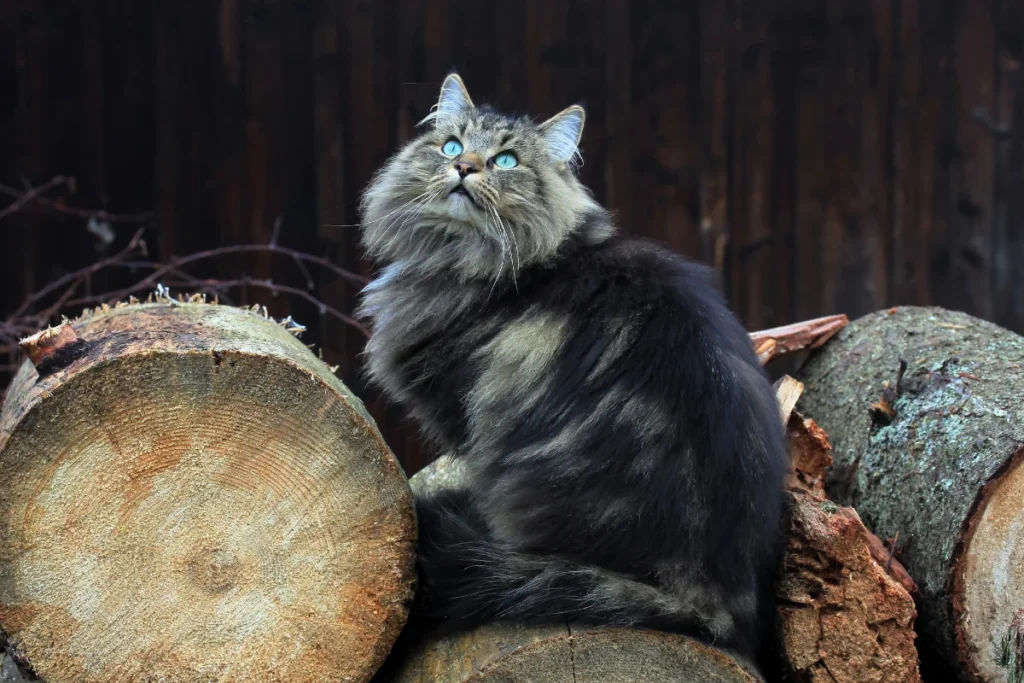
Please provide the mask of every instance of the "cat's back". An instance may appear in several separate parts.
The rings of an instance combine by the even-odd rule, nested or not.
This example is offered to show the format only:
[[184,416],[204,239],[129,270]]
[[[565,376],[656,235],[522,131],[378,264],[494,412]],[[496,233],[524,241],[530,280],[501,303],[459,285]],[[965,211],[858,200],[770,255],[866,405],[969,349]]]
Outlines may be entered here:
[[691,341],[698,337],[713,339],[718,347],[727,346],[729,352],[753,359],[747,334],[737,317],[732,313],[716,280],[716,273],[710,266],[689,260],[658,244],[644,239],[615,236],[598,244],[571,244],[565,249],[564,258],[541,285],[543,296],[551,306],[589,317],[613,316],[617,319],[645,320],[652,326],[647,333],[667,342],[687,338]]

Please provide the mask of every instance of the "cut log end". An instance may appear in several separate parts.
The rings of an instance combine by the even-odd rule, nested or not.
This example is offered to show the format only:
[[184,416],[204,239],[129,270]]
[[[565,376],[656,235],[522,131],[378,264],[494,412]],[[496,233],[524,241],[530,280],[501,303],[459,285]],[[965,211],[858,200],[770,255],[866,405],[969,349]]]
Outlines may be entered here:
[[[968,530],[954,570],[953,605],[959,640],[963,651],[979,652],[976,656],[964,662],[970,673],[982,680],[999,680],[1003,643],[1015,620],[1020,624],[1020,611],[1024,606],[1024,505],[1024,448],[1011,459],[1008,467],[985,486],[969,523]],[[1024,667],[1017,673],[1024,681]]]
[[490,624],[466,633],[444,637],[416,636],[401,644],[379,679],[393,683],[511,683],[515,681],[543,681],[547,683],[606,683],[692,681],[707,683],[758,683],[762,679],[727,653],[686,637],[647,630],[621,629],[583,629],[559,625],[532,627],[514,624]]
[[76,327],[89,349],[68,366],[10,394],[0,424],[0,475],[6,486],[0,500],[0,621],[16,652],[46,681],[275,681],[368,680],[383,659],[404,622],[412,580],[415,530],[406,478],[359,403],[301,343],[273,322],[232,308],[192,304],[130,307],[96,315]]

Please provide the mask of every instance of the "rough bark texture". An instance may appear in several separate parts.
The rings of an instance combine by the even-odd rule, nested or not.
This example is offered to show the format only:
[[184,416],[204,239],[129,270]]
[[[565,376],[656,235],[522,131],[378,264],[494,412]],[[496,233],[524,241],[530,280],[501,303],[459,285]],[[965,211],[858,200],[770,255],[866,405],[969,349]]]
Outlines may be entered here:
[[0,420],[0,619],[12,652],[49,683],[165,681],[367,681],[378,669],[404,623],[413,580],[415,524],[407,481],[360,401],[286,328],[254,312],[221,306],[164,302],[102,310],[73,323],[83,348],[39,369],[26,362],[11,385]]
[[[593,629],[564,625],[538,627],[513,624],[490,624],[466,633],[440,636],[420,631],[412,621],[374,683],[506,683],[666,683],[680,681],[715,683],[754,683],[762,679],[750,668],[729,654],[685,637],[640,629]],[[422,492],[456,486],[462,477],[459,462],[443,457],[425,468],[410,480],[413,490]]]
[[871,528],[884,537],[899,536],[903,562],[920,587],[918,626],[926,653],[942,662],[947,676],[959,671],[966,679],[1005,681],[1005,673],[998,665],[999,644],[1017,609],[1024,605],[1024,484],[1019,447],[1024,438],[1024,402],[1020,401],[1024,377],[1024,339],[1000,327],[957,312],[933,308],[898,308],[871,314],[852,323],[812,357],[797,376],[807,385],[800,408],[823,427],[833,442],[835,466],[828,481],[828,492],[843,503],[853,505]]
[[[796,680],[817,683],[916,683],[920,681],[913,623],[916,614],[913,599],[906,588],[871,553],[873,537],[852,508],[838,506],[826,498],[821,483],[830,462],[828,440],[814,422],[794,413],[789,422],[794,469],[789,488],[793,514],[782,578],[776,591],[786,657]],[[888,569],[893,574],[906,574],[895,559]]]

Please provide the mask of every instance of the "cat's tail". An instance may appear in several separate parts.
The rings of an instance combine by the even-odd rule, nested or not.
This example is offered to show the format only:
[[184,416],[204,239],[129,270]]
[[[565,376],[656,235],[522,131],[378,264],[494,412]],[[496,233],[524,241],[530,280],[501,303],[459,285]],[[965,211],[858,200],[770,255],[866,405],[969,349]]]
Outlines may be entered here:
[[561,559],[514,552],[493,540],[465,492],[448,491],[417,500],[420,534],[419,555],[421,586],[415,611],[420,618],[443,622],[450,628],[466,628],[498,619],[525,622],[568,621],[602,626],[633,627],[688,633],[742,649],[731,616],[721,610],[702,609],[697,595],[688,600],[647,583],[599,568],[572,563]]

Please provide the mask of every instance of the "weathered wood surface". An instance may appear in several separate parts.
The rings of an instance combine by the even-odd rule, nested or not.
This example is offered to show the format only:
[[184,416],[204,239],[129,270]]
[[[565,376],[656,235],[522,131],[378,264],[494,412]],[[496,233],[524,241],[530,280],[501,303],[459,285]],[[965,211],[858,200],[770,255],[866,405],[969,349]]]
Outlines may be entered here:
[[164,301],[96,312],[72,324],[81,345],[74,354],[22,365],[0,415],[0,620],[11,651],[49,683],[248,681],[367,681],[377,670],[405,622],[414,574],[414,516],[407,480],[360,401],[289,330],[257,313],[229,307]]
[[761,679],[726,653],[683,636],[636,629],[582,629],[565,625],[531,627],[515,624],[489,624],[466,633],[440,638],[402,640],[374,683],[757,683]]
[[[354,229],[358,196],[370,176],[430,109],[445,71],[455,66],[482,100],[543,117],[579,100],[588,107],[581,177],[616,214],[627,232],[661,241],[718,267],[730,302],[751,330],[843,311],[854,317],[891,304],[937,304],[960,308],[1024,332],[1024,281],[1016,268],[1024,259],[1024,192],[1024,88],[1024,13],[1016,0],[849,0],[721,3],[713,0],[464,3],[447,0],[214,1],[190,4],[167,0],[144,3],[10,0],[0,3],[0,86],[9,95],[0,108],[0,182],[19,188],[63,173],[79,180],[67,203],[125,213],[156,211],[151,245],[164,257],[241,241],[264,241],[278,217],[286,245],[328,254],[353,271],[362,265]],[[97,241],[82,220],[33,209],[0,223],[0,311],[11,310],[56,273],[74,270],[95,258]],[[372,397],[358,375],[363,338],[295,298],[251,293],[280,317],[290,314],[310,324],[310,334],[357,394]],[[369,403],[389,444],[412,473],[426,461],[402,410]],[[296,274],[287,261],[274,268],[255,255],[225,261],[214,275],[233,278],[242,270],[281,281]],[[325,276],[319,293],[337,310],[352,310],[357,287]],[[113,271],[96,279],[93,291],[134,274]],[[114,226],[120,246],[136,226]]]
[[[903,562],[920,587],[918,628],[924,653],[942,663],[946,672],[962,671],[968,680],[1005,681],[998,659],[1000,644],[1016,611],[1024,604],[1024,472],[1021,445],[1024,441],[1024,339],[1014,333],[959,312],[911,307],[878,312],[856,320],[814,355],[798,375],[806,387],[800,409],[824,428],[833,442],[835,466],[828,480],[828,494],[856,509],[874,532],[886,538],[898,537]],[[883,399],[890,410],[876,409]]]
[[762,359],[762,365],[775,355],[808,349],[819,348],[850,322],[845,314],[838,314],[749,333],[756,351]]
[[786,663],[797,680],[825,683],[920,683],[914,628],[915,606],[911,593],[915,587],[898,560],[877,557],[872,548],[882,544],[867,530],[853,508],[838,506],[827,498],[821,483],[831,462],[829,441],[823,431],[812,421],[795,412],[789,417],[788,431],[792,446],[793,471],[789,488],[792,517],[782,577],[776,592]]

